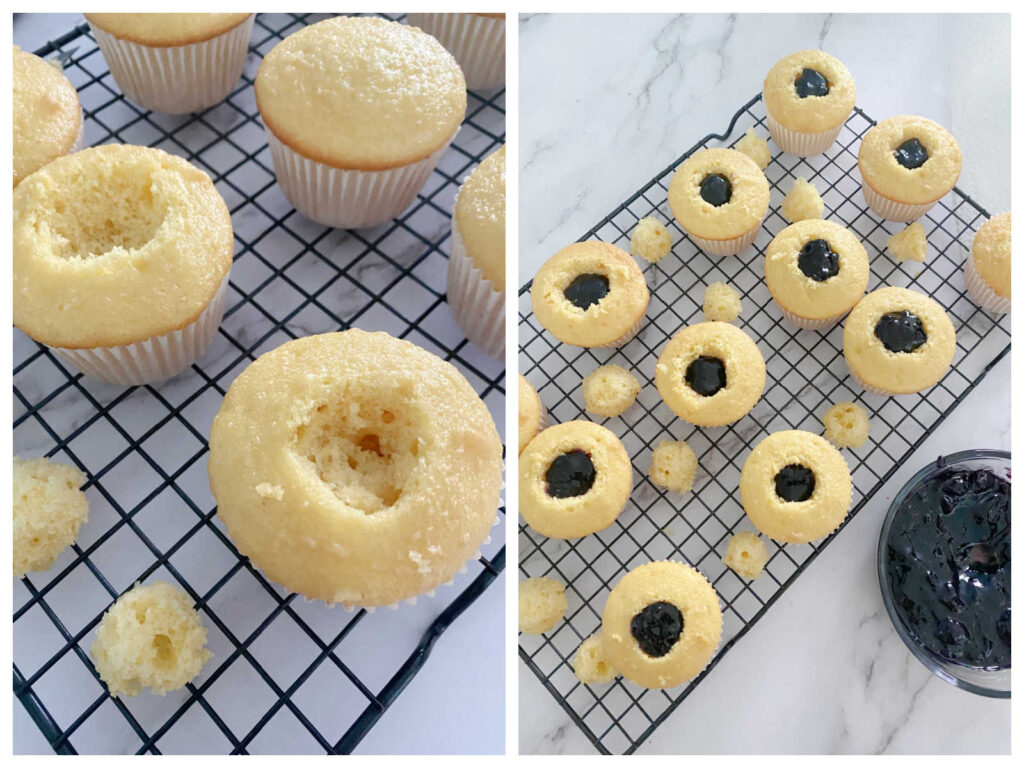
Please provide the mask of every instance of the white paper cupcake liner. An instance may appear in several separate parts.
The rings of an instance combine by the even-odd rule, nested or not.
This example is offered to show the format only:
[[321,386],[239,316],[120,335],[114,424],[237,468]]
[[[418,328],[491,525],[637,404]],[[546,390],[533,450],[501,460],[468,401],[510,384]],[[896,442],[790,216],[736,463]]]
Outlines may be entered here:
[[701,238],[687,231],[688,236],[701,250],[710,255],[721,257],[739,254],[753,243],[762,226],[762,221],[756,226],[740,237],[724,240],[716,240]]
[[774,119],[769,111],[766,118],[766,124],[774,141],[784,152],[800,157],[808,157],[822,154],[834,143],[842,129],[844,122],[830,130],[817,132],[802,132],[789,129]]
[[239,81],[247,52],[255,14],[223,34],[202,42],[180,46],[162,47],[148,46],[116,38],[94,25],[90,26],[114,80],[128,99],[148,109],[173,114],[185,114],[200,111],[223,101]]
[[862,189],[865,200],[873,213],[885,220],[907,223],[915,220],[923,216],[934,206],[936,201],[924,204],[907,204],[898,202],[885,197],[874,190],[867,182],[862,180]]
[[492,282],[485,277],[483,272],[469,256],[453,216],[452,221],[452,233],[447,280],[447,300],[453,315],[469,341],[494,359],[504,360],[505,346],[505,292],[496,290]]
[[84,110],[82,110],[82,116],[79,129],[74,143],[68,153],[69,154],[73,154],[85,148],[85,138],[84,134],[85,122],[85,117]]
[[268,128],[266,134],[270,148],[277,181],[288,200],[299,213],[322,225],[345,229],[355,229],[372,227],[394,219],[412,204],[434,169],[439,159],[458,132],[453,133],[446,143],[428,157],[416,163],[382,171],[364,171],[339,169],[303,156],[279,140]]
[[486,17],[468,13],[408,13],[407,18],[408,23],[419,28],[435,37],[454,57],[462,69],[468,90],[488,90],[503,86],[505,82],[505,19]]
[[801,317],[790,312],[780,305],[779,307],[783,315],[789,322],[798,327],[805,330],[827,331],[836,325],[843,317],[845,313],[835,315],[828,318],[816,319],[810,319]]
[[223,317],[228,276],[225,276],[214,297],[196,320],[183,328],[128,345],[79,349],[51,348],[55,355],[69,365],[89,377],[125,386],[153,383],[171,378],[192,365],[210,346]]
[[1011,298],[998,295],[984,280],[976,269],[973,250],[965,261],[964,268],[964,278],[968,294],[981,308],[992,314],[1004,314],[1010,312],[1011,306]]

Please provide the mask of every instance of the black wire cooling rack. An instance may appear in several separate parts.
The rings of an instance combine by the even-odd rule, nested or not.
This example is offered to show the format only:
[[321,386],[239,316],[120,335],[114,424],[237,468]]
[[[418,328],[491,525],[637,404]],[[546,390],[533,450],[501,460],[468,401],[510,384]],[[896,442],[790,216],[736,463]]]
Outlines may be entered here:
[[[621,438],[634,464],[634,484],[630,502],[614,524],[602,532],[571,541],[551,540],[520,524],[520,571],[523,577],[551,576],[565,582],[570,603],[565,622],[546,636],[520,635],[520,656],[601,753],[632,753],[642,744],[840,531],[816,544],[779,546],[765,537],[770,559],[762,577],[748,584],[721,562],[732,533],[750,528],[736,494],[741,467],[751,447],[772,431],[799,428],[822,434],[821,417],[832,403],[847,400],[861,403],[871,415],[871,436],[863,448],[844,451],[853,476],[854,496],[848,522],[942,420],[946,418],[1010,348],[1009,321],[991,318],[966,296],[961,269],[975,231],[990,214],[957,188],[922,218],[930,245],[926,262],[897,265],[885,250],[886,239],[905,225],[879,221],[864,205],[857,171],[857,145],[874,121],[857,108],[833,147],[822,156],[802,159],[776,151],[765,173],[772,187],[770,209],[755,245],[739,255],[715,260],[703,254],[674,222],[666,202],[670,177],[683,159],[702,148],[732,145],[749,126],[766,138],[765,110],[759,94],[737,111],[724,134],[709,134],[581,238],[607,241],[628,250],[631,231],[638,219],[654,214],[674,231],[673,253],[645,270],[651,294],[646,323],[638,336],[619,350],[587,350],[558,343],[532,316],[528,284],[521,289],[519,301],[520,370],[536,388],[554,423],[589,417],[582,408],[581,379],[600,364],[615,362],[636,374],[644,386],[635,405],[620,417],[601,421]],[[883,284],[912,287],[935,298],[948,312],[957,331],[957,350],[951,370],[940,383],[923,394],[890,398],[869,395],[850,381],[842,352],[842,326],[825,333],[797,330],[783,320],[763,281],[763,254],[772,237],[789,223],[780,214],[781,201],[798,175],[814,183],[825,201],[826,216],[859,234],[872,260],[871,290]],[[723,606],[723,638],[718,652],[702,674],[686,686],[668,691],[646,690],[620,678],[608,685],[584,686],[577,681],[570,664],[581,641],[598,630],[607,593],[625,572],[651,560],[680,559],[699,569],[713,583]],[[755,339],[766,360],[768,379],[763,397],[750,414],[731,426],[701,430],[678,419],[662,402],[653,381],[657,355],[680,328],[703,320],[701,305],[705,285],[726,281],[742,294],[741,327]],[[698,455],[700,467],[692,494],[662,492],[647,479],[652,447],[662,438],[686,440]]]
[[[504,569],[504,514],[479,559],[449,586],[400,609],[350,613],[297,599],[266,579],[237,553],[217,519],[206,476],[207,431],[229,384],[256,356],[292,338],[355,326],[403,337],[453,362],[474,386],[500,424],[504,423],[504,368],[467,343],[446,306],[444,293],[451,206],[459,182],[480,159],[504,142],[504,91],[487,97],[471,92],[464,126],[415,203],[400,219],[374,229],[349,232],[325,228],[297,215],[277,188],[251,85],[261,57],[282,38],[323,15],[258,15],[242,80],[224,103],[192,116],[172,116],[144,111],[122,98],[85,23],[35,53],[60,58],[84,105],[86,145],[116,142],[154,146],[185,157],[209,173],[231,209],[236,246],[224,321],[213,347],[186,373],[158,385],[127,389],[84,378],[16,330],[14,334],[14,448],[23,456],[43,455],[76,465],[87,474],[91,514],[76,543],[50,570],[14,583],[14,692],[58,753],[275,753],[290,752],[345,753],[352,751],[420,669],[439,637]],[[193,685],[163,697],[110,698],[87,656],[101,612],[132,584],[160,578],[184,587],[200,609],[214,655]]]

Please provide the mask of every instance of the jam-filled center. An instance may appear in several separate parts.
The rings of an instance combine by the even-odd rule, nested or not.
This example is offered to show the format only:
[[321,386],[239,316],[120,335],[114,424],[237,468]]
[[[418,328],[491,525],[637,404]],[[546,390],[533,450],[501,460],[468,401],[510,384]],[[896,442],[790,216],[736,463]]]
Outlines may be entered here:
[[905,168],[910,169],[916,169],[922,166],[929,158],[927,150],[921,142],[917,138],[912,138],[902,143],[894,152],[895,157],[898,163]]
[[879,318],[874,330],[874,334],[890,352],[899,353],[912,352],[926,343],[927,335],[920,318],[914,313],[905,310],[886,313]]
[[701,355],[692,361],[687,367],[685,373],[685,381],[694,391],[703,396],[711,396],[726,387],[727,381],[725,365],[722,360],[716,357]]
[[795,87],[797,95],[802,99],[811,96],[824,96],[828,94],[830,89],[827,78],[816,70],[809,68],[804,68],[795,81]]
[[729,180],[722,174],[712,173],[705,176],[702,180],[700,186],[700,195],[703,200],[714,207],[722,206],[730,201],[732,193],[732,186]]
[[577,275],[564,291],[565,297],[575,306],[585,311],[595,304],[599,303],[609,292],[609,280],[605,275],[591,273]]
[[833,251],[826,240],[818,238],[805,243],[798,256],[798,267],[805,276],[817,282],[823,282],[839,273],[839,255]]
[[684,624],[683,615],[675,605],[661,600],[648,605],[632,618],[630,628],[633,636],[644,653],[652,657],[660,657],[666,655],[680,638]]
[[595,482],[596,476],[596,470],[590,457],[587,453],[581,450],[572,450],[556,457],[551,463],[545,475],[547,494],[554,498],[565,498],[581,496],[588,492]]
[[805,501],[811,497],[815,488],[815,476],[812,470],[800,464],[790,464],[783,467],[775,476],[775,491],[780,498],[788,502],[800,502]]

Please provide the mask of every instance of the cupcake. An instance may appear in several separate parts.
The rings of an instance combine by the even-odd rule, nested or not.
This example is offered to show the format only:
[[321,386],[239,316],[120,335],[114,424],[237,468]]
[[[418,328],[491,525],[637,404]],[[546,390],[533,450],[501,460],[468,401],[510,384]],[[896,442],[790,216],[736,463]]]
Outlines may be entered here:
[[915,393],[933,386],[946,374],[956,351],[956,337],[953,325],[942,306],[928,296],[904,288],[884,287],[869,293],[851,310],[844,327],[843,350],[851,375],[858,384],[871,393],[886,396]]
[[183,114],[201,111],[222,102],[238,83],[246,57],[255,16],[251,13],[92,13],[85,16],[114,80],[127,98],[147,109],[174,114]]
[[628,454],[619,439],[608,429],[589,421],[571,421],[545,429],[529,443],[519,458],[519,511],[525,522],[542,535],[560,539],[574,539],[605,529],[617,518],[627,503],[632,486],[632,468]]
[[503,360],[505,349],[505,175],[505,147],[503,146],[482,161],[462,185],[457,193],[452,222],[452,236],[447,281],[447,299],[456,320],[468,339],[491,357]]
[[540,430],[544,428],[546,419],[546,412],[537,392],[523,375],[519,373],[518,380],[518,453],[522,453],[526,446]]
[[74,87],[63,74],[58,64],[49,62],[13,46],[13,187],[17,186],[22,180],[58,157],[75,152],[83,147],[83,116],[77,93]]
[[458,62],[465,76],[466,86],[469,90],[488,90],[502,87],[505,82],[505,13],[408,13],[407,18],[408,23],[437,38]]
[[234,242],[229,210],[207,174],[186,161],[157,149],[117,144],[95,147],[57,159],[19,183],[13,196],[13,312],[15,325],[36,341],[46,345],[65,362],[89,376],[126,386],[159,381],[180,373],[202,355],[214,337],[222,317]]
[[633,258],[619,247],[599,241],[588,241],[570,245],[555,254],[540,269],[534,279],[531,290],[532,309],[537,320],[559,341],[582,347],[615,348],[623,345],[635,336],[641,327],[649,300],[649,292],[643,275]]
[[717,148],[697,152],[683,162],[673,176],[668,189],[668,203],[676,220],[698,247],[711,255],[722,256],[737,254],[749,246],[759,231],[769,205],[769,184],[761,168],[746,155],[736,150]]
[[765,535],[778,542],[806,544],[832,533],[846,518],[852,500],[852,482],[848,467],[840,452],[823,437],[802,430],[786,430],[771,434],[756,445],[744,462],[739,485],[742,506],[753,524]]
[[834,142],[853,110],[856,99],[856,91],[853,79],[844,65],[836,58],[820,50],[805,50],[790,55],[777,62],[768,73],[763,86],[764,101],[767,113],[766,123],[774,141],[785,152],[802,157],[817,155],[826,151]]
[[858,165],[862,178],[862,188],[865,199],[872,211],[882,219],[901,222],[910,222],[926,214],[937,201],[952,190],[959,177],[961,166],[961,153],[956,141],[950,133],[933,121],[917,116],[897,116],[878,123],[865,134],[858,153]]
[[209,475],[218,515],[238,550],[273,581],[308,598],[353,607],[395,605],[449,582],[487,539],[499,506],[502,480],[502,444],[487,406],[455,367],[419,347],[388,335],[354,329],[296,339],[260,356],[231,385],[211,428]]
[[652,689],[672,688],[693,679],[707,666],[719,644],[722,628],[722,617],[717,594],[706,578],[697,570],[681,562],[652,562],[629,571],[615,586],[609,595],[603,612],[600,637],[607,660],[612,668],[637,685]]
[[984,223],[974,238],[969,255],[964,264],[965,283],[970,296],[980,307],[993,314],[1004,314],[1011,310],[1011,214],[1007,212],[995,216]]
[[414,200],[458,130],[466,110],[466,83],[457,62],[435,38],[413,27],[373,17],[335,17],[304,28],[277,44],[264,58],[254,83],[257,105],[266,128],[277,181],[290,202],[302,214],[322,225],[345,228],[373,227],[399,216]]
[[765,276],[768,289],[787,320],[802,329],[825,331],[834,326],[863,296],[868,284],[870,268],[867,252],[855,234],[838,224],[819,219],[801,221],[786,227],[773,239],[765,254]]
[[753,340],[743,331],[727,322],[705,322],[683,328],[668,343],[659,356],[656,368],[655,383],[665,403],[677,416],[696,426],[721,426],[735,422],[748,413],[760,399],[766,383],[766,368],[764,359]]

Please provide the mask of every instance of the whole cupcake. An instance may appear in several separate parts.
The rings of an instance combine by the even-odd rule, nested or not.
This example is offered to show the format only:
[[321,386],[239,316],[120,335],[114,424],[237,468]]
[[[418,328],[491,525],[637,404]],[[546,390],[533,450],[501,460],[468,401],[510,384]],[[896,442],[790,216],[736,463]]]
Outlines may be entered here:
[[897,116],[880,122],[865,134],[858,153],[858,165],[862,178],[862,188],[865,199],[872,211],[883,219],[902,222],[912,221],[926,214],[938,200],[950,192],[958,180],[961,169],[961,153],[955,138],[940,125],[926,118],[914,116]]
[[374,17],[335,17],[309,26],[280,41],[264,58],[255,81],[257,104],[266,129],[277,180],[286,196],[299,212],[322,225],[345,228],[375,227],[400,215],[414,200],[458,130],[466,110],[465,78],[451,54],[433,37],[416,28]]
[[853,79],[844,65],[836,58],[820,50],[804,50],[785,57],[777,62],[766,76],[763,93],[767,116],[766,122],[773,139],[783,151],[803,158],[824,153],[833,144],[853,110],[856,99],[856,91]]
[[588,241],[567,246],[550,258],[536,274],[531,289],[532,309],[538,321],[556,338],[565,343],[583,347],[615,348],[624,345],[636,335],[642,324],[649,301],[649,293],[643,273],[630,255],[616,246],[598,241]]
[[19,183],[13,195],[13,310],[15,325],[35,340],[50,347],[61,359],[91,377],[125,385],[155,382],[174,376],[192,364],[207,349],[220,324],[233,252],[233,233],[228,208],[206,173],[182,159],[156,149],[116,144],[91,148],[57,159]]
[[127,98],[148,109],[174,114],[197,112],[218,104],[226,98],[239,81],[247,52],[255,15],[251,13],[93,13],[85,16],[114,80]]
[[211,428],[209,474],[218,514],[237,548],[272,580],[311,599],[360,607],[391,605],[424,594],[451,580],[487,538],[499,507],[502,478],[502,444],[487,406],[455,367],[419,347],[386,334],[355,330],[310,336],[291,341],[259,357],[231,385]]
[[825,331],[835,325],[863,296],[868,284],[870,270],[868,256],[859,239],[849,230],[830,221],[812,219],[798,222],[783,229],[772,241],[765,254],[765,277],[768,288],[786,318],[800,328]]
[[915,393],[933,386],[946,374],[956,352],[956,334],[952,323],[941,305],[929,297],[917,292],[897,287],[884,287],[869,293],[851,311],[844,325],[843,344],[845,357],[854,380],[869,392],[885,396]]
[[503,146],[482,161],[464,182],[457,193],[452,222],[452,236],[447,281],[447,299],[456,320],[468,339],[491,357],[503,360],[505,348],[505,150]]
[[761,168],[747,156],[737,150],[717,148],[697,152],[682,163],[673,176],[668,189],[668,203],[676,220],[701,250],[715,256],[738,254],[754,241],[767,211],[769,202],[769,184]]
[[992,217],[981,226],[973,240],[970,253],[964,264],[965,283],[970,296],[982,308],[994,314],[1009,313],[1011,305],[1011,214],[1007,212]]
[[468,90],[487,90],[502,87],[505,82],[505,13],[408,13],[407,18],[408,23],[437,38],[446,49],[452,53],[465,75]]
[[56,158],[80,150],[83,142],[83,115],[76,90],[57,65],[13,46],[13,186],[17,186],[20,181]]

